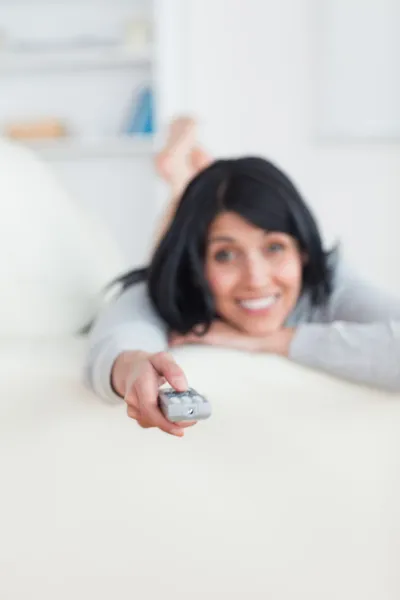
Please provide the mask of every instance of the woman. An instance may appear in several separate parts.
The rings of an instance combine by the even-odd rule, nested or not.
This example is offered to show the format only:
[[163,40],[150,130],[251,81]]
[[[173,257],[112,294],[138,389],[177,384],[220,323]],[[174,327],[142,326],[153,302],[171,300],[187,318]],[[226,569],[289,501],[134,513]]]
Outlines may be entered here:
[[166,380],[179,391],[184,391],[188,384],[183,372],[165,349],[187,343],[196,343],[225,346],[245,351],[274,353],[299,363],[354,381],[400,392],[400,302],[359,279],[343,265],[338,251],[324,252],[315,219],[287,176],[269,162],[259,158],[246,158],[210,162],[205,154],[196,148],[193,124],[186,119],[174,124],[167,149],[158,160],[159,169],[170,182],[175,195],[160,234],[161,238],[148,268],[122,277],[123,292],[98,320],[92,332],[87,368],[88,379],[93,389],[104,398],[125,398],[129,415],[143,427],[157,427],[170,434],[182,437],[184,426],[168,422],[157,407],[157,389]]

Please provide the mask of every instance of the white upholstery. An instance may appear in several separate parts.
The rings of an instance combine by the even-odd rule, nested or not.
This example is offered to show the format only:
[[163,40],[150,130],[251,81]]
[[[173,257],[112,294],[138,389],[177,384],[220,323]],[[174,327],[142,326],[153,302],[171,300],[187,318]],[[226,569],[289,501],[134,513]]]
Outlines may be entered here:
[[6,600],[318,600],[399,600],[400,580],[398,576],[400,493],[400,398],[353,386],[310,372],[270,356],[258,356],[211,348],[185,348],[174,352],[186,372],[191,384],[209,397],[215,411],[211,419],[188,431],[184,440],[141,429],[126,417],[124,407],[104,404],[81,385],[86,340],[70,335],[92,313],[98,288],[115,275],[122,264],[112,242],[76,208],[40,162],[24,151],[5,143],[0,145],[0,195],[3,212],[0,234],[2,292],[0,302],[0,598]]
[[400,404],[399,399],[332,380],[296,367],[278,359],[204,348],[188,348],[174,352],[193,385],[209,396],[214,408],[213,418],[189,431],[183,441],[152,430],[143,431],[127,418],[123,407],[104,405],[81,387],[79,377],[84,342],[66,338],[61,340],[3,343],[0,377],[0,452],[1,492],[0,597],[15,600],[38,598],[42,600],[110,600],[208,599],[341,600],[397,600],[400,596],[398,573],[400,474]]
[[2,292],[0,296],[0,335],[57,335],[76,332],[91,319],[96,308],[100,292],[104,285],[127,267],[115,243],[96,221],[93,216],[89,217],[70,197],[47,167],[30,151],[17,144],[0,139],[0,203],[2,217],[0,221],[0,276],[2,284]]

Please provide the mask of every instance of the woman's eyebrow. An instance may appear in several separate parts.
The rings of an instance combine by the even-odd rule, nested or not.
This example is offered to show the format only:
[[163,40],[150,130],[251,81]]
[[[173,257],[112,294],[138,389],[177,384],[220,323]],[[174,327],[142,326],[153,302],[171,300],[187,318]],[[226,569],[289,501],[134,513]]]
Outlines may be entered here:
[[234,238],[224,235],[215,235],[217,236],[213,236],[209,239],[209,243],[222,242],[233,242],[235,241]]
[[[219,235],[217,234],[212,236],[208,239],[209,243],[222,242],[235,243],[236,239],[228,235],[225,235],[221,234]],[[271,235],[270,231],[265,230],[262,235],[265,237]]]

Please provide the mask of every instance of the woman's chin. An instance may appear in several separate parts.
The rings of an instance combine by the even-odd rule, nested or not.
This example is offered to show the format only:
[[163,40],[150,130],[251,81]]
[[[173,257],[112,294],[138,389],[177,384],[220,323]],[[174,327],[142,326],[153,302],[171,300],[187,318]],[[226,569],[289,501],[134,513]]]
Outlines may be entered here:
[[249,323],[247,322],[240,327],[241,331],[246,334],[252,337],[265,337],[274,333],[283,327],[283,322],[271,322]]
[[267,310],[241,310],[240,313],[235,315],[236,326],[244,333],[251,336],[260,337],[266,336],[276,332],[283,327],[287,316],[286,311],[276,310],[279,307],[274,307]]

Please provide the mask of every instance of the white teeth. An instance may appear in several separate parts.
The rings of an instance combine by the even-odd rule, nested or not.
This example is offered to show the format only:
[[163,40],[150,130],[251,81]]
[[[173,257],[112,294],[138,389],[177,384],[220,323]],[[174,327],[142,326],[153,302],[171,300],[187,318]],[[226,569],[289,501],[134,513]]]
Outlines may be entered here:
[[239,303],[244,308],[250,310],[260,310],[268,308],[274,304],[277,300],[277,296],[269,296],[267,297],[249,300],[244,300]]

